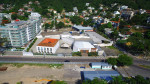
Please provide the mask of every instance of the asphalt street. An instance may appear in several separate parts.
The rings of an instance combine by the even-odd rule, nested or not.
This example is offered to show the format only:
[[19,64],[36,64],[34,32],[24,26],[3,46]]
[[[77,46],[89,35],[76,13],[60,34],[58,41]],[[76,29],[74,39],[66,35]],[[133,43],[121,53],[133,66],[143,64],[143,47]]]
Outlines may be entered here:
[[0,61],[23,61],[21,62],[25,61],[29,61],[34,62],[32,61],[37,62],[100,62],[101,60],[102,59],[98,59],[90,58],[92,59],[86,58],[79,59],[75,58],[38,58],[24,57],[0,57]]

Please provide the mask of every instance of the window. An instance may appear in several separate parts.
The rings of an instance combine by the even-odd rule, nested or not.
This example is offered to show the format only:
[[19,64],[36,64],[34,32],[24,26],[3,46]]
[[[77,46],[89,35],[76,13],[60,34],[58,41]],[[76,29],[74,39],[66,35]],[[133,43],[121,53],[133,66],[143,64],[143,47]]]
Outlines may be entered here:
[[50,48],[51,53],[52,52],[52,48]]
[[38,50],[40,50],[40,47],[38,47]]
[[41,52],[43,52],[43,47],[41,47]]

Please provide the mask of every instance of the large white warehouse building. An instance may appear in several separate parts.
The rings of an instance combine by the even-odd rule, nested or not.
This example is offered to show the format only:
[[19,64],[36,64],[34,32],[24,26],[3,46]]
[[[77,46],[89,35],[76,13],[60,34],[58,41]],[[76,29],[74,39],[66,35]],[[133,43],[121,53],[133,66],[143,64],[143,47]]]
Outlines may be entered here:
[[77,51],[84,53],[93,52],[97,52],[98,49],[94,47],[91,43],[82,41],[75,41],[74,45],[73,46],[73,52],[79,52]]

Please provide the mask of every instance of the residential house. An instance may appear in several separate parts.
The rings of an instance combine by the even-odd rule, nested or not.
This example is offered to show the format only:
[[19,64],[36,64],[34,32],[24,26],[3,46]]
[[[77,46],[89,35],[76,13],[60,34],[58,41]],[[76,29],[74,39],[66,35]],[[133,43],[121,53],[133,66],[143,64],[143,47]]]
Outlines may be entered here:
[[104,31],[105,29],[105,34],[109,35],[113,32],[111,28],[105,28]]
[[150,10],[146,10],[146,13],[149,14],[150,14]]
[[113,15],[115,19],[116,14],[117,15],[120,15],[120,12],[118,11],[114,11]]
[[89,7],[87,8],[89,11],[89,13],[92,13],[95,8],[93,7]]
[[104,20],[104,24],[108,24],[106,23],[110,22],[110,20],[106,18]]
[[101,10],[104,8],[101,6],[98,8]]
[[40,4],[39,1],[35,1],[34,3],[39,5]]
[[140,14],[142,14],[146,13],[146,10],[141,9],[139,10]]
[[30,1],[27,3],[31,5],[32,3],[32,1]]
[[89,6],[90,3],[86,3],[86,6]]
[[32,12],[32,9],[30,8],[28,8],[27,12]]
[[127,8],[129,7],[124,5],[120,7],[120,10],[127,9],[129,9]]
[[117,3],[113,3],[115,4],[111,4],[111,7],[113,7],[117,5]]
[[150,17],[148,17],[147,22],[148,23],[150,23]]
[[129,20],[130,19],[134,16],[134,12],[130,9],[125,9],[121,11],[121,17],[125,19],[125,20]]
[[115,28],[117,28],[119,26],[119,22],[117,21],[111,21],[112,26]]
[[76,13],[78,13],[78,11],[77,7],[73,7],[73,11]]
[[20,12],[24,11],[24,8],[21,8],[17,11]]

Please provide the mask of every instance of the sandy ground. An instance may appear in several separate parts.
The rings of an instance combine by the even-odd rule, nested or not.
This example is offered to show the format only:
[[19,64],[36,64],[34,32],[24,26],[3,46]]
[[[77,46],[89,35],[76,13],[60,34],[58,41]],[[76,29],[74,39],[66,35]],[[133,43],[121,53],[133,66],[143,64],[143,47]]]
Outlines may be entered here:
[[23,67],[19,68],[8,65],[5,65],[9,68],[5,71],[0,71],[0,84],[8,83],[9,84],[16,84],[16,83],[21,81],[25,84],[47,84],[47,81],[34,82],[37,80],[43,79],[54,80],[61,80],[69,82],[67,83],[70,84],[75,84],[76,81],[81,79],[80,72],[81,71],[82,71],[84,70],[79,67],[81,66],[85,66],[88,68],[85,70],[93,70],[87,65],[72,65],[67,64],[65,65],[61,68],[60,69],[56,68],[51,68],[44,66],[41,67],[37,66],[32,66],[24,65]]

